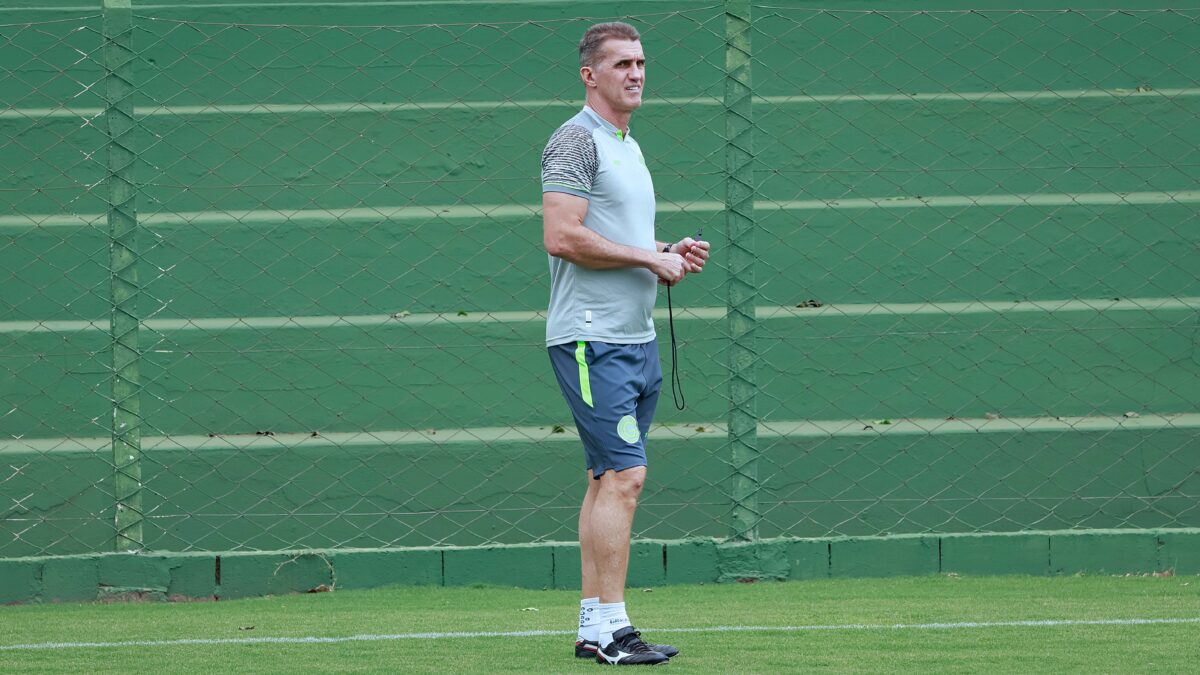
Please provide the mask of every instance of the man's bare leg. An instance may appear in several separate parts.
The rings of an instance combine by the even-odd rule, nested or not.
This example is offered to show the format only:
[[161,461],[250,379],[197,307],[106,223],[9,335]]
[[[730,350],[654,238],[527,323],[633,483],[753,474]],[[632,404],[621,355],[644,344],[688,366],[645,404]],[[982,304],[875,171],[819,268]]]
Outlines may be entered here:
[[600,595],[597,575],[592,552],[592,536],[591,519],[593,507],[600,489],[600,481],[594,480],[592,470],[588,468],[587,473],[588,486],[582,505],[579,518],[578,529],[581,555],[582,599],[595,598]]
[[599,478],[599,488],[591,506],[589,522],[587,528],[591,551],[591,562],[594,567],[596,579],[594,588],[603,604],[624,602],[624,591],[628,565],[632,522],[646,475],[646,467],[642,466],[619,471],[607,471]]

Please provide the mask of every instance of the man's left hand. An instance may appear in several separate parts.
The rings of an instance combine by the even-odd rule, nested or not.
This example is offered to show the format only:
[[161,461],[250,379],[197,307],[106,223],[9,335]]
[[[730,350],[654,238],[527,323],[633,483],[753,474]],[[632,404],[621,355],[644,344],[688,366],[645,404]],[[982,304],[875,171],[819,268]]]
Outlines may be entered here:
[[671,252],[683,256],[685,273],[697,273],[702,272],[703,268],[709,257],[710,243],[702,240],[696,240],[690,237],[686,237],[671,246]]

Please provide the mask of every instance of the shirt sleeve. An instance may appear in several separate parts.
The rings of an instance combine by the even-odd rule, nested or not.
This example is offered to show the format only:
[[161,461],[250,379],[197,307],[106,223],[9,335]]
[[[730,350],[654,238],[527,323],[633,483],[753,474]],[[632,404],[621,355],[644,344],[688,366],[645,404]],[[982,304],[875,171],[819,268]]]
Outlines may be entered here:
[[590,131],[578,125],[569,124],[561,127],[552,135],[542,155],[541,166],[541,176],[543,192],[562,192],[590,199],[591,192],[598,170],[598,160],[595,142]]

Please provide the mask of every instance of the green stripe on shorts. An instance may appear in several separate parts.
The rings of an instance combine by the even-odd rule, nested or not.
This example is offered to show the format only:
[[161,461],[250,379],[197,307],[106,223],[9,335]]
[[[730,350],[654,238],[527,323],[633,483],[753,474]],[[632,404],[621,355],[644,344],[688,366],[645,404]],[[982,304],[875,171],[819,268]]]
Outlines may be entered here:
[[580,390],[583,401],[590,407],[594,407],[593,405],[588,368],[585,357],[586,349],[586,341],[578,341],[575,354],[579,369]]

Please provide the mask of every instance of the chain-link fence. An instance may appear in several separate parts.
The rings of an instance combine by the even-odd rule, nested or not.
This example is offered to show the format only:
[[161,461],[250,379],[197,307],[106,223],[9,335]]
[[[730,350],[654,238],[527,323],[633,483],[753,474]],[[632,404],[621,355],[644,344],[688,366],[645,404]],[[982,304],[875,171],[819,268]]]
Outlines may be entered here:
[[710,268],[674,291],[686,411],[662,405],[650,439],[651,473],[634,532],[640,538],[820,536],[1106,528],[1200,527],[1200,272],[1200,10],[867,11],[678,2],[635,16],[566,17],[560,7],[523,5],[466,18],[459,9],[351,8],[308,15],[281,5],[263,18],[232,7],[199,20],[186,7],[122,10],[0,26],[4,168],[0,170],[0,557],[137,549],[210,550],[417,546],[572,540],[583,483],[582,454],[542,345],[548,278],[541,234],[538,159],[548,135],[582,105],[574,49],[592,22],[620,17],[640,28],[649,59],[648,99],[631,124],[656,180],[660,240],[704,232],[715,248]]

